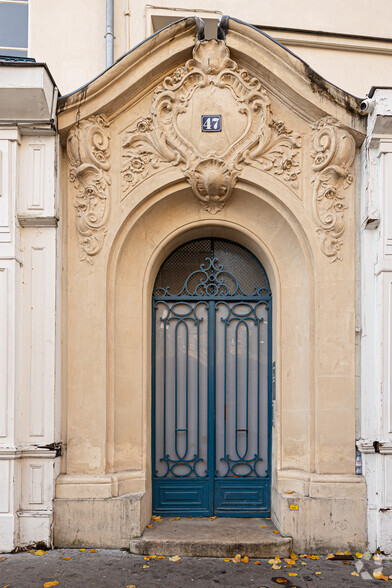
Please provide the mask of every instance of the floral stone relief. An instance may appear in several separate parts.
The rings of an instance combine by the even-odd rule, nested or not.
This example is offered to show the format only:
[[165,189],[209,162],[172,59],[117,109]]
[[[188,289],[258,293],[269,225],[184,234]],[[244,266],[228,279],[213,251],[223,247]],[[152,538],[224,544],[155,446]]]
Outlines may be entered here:
[[[193,58],[165,79],[154,92],[149,115],[139,120],[133,128],[125,133],[123,139],[122,189],[125,195],[156,169],[165,164],[180,166],[196,197],[205,210],[213,214],[219,212],[225,205],[244,166],[253,164],[287,182],[294,190],[298,190],[298,176],[300,172],[299,151],[301,144],[301,136],[287,129],[284,123],[274,118],[269,98],[260,81],[238,66],[230,57],[229,51],[224,41],[212,39],[197,42],[193,51]],[[221,132],[201,132],[201,115],[221,116]]]
[[312,179],[313,185],[313,214],[321,240],[321,250],[330,259],[331,263],[342,259],[341,252],[343,242],[342,238],[345,230],[344,211],[348,208],[345,202],[345,191],[353,182],[352,166],[355,154],[355,141],[353,137],[335,118],[327,116],[323,118],[312,127],[312,168],[315,173]]
[[109,146],[110,138],[108,132],[109,123],[104,115],[90,117],[77,123],[69,133],[67,141],[67,151],[70,167],[68,176],[77,191],[76,199],[74,205],[77,211],[76,224],[80,249],[80,259],[93,264],[93,257],[99,253],[103,246],[110,207],[109,194],[109,188],[111,180],[108,174],[110,167],[109,157],[110,153]]

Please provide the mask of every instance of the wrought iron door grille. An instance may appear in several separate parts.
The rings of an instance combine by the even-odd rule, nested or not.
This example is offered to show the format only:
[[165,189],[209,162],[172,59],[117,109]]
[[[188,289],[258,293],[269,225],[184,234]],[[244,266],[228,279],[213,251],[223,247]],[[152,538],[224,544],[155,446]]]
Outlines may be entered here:
[[268,516],[270,503],[271,373],[271,295],[267,276],[259,261],[248,251],[235,243],[219,239],[201,239],[186,244],[174,251],[164,263],[157,277],[153,299],[153,509],[164,514],[182,513],[217,514],[231,516]]

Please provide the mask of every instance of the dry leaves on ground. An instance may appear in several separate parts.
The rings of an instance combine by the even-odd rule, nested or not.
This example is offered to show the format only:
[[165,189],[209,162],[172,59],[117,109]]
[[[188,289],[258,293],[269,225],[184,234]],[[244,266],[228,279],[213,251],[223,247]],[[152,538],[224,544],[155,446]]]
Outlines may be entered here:
[[151,518],[153,521],[158,522],[162,521],[162,516],[158,515],[152,515]]
[[173,557],[169,557],[169,560],[173,562],[179,562],[181,558],[179,557],[181,556],[175,555]]
[[4,561],[8,558],[5,557],[0,557],[0,562]]
[[261,525],[260,528],[263,529],[267,528],[267,526],[263,525]]
[[58,585],[60,583],[57,581],[51,581],[44,583],[43,586],[45,588],[51,588]]
[[169,519],[169,521],[176,521],[180,520],[180,517],[176,517]]
[[381,572],[383,571],[379,570],[375,572],[373,572],[373,576],[375,579],[387,581],[389,580],[388,576],[386,576]]
[[84,548],[80,548],[79,550],[80,552],[84,552],[87,550]]
[[88,553],[97,553],[97,550],[95,549],[92,549],[88,550]]
[[143,565],[143,569],[147,569],[150,567],[147,565]]
[[63,556],[62,559],[66,561],[72,560],[71,559],[71,557],[69,557]]
[[217,516],[210,516],[209,519],[209,521],[213,521],[217,519]]
[[146,528],[153,529],[154,527],[154,526],[150,524],[146,526],[148,527]]
[[34,552],[34,555],[39,556],[43,555],[47,552],[43,550],[38,550]]

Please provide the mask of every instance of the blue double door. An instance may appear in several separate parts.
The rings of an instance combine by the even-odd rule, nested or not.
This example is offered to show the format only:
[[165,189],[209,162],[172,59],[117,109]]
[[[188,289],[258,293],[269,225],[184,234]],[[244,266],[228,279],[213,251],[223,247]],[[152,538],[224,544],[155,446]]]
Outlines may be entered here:
[[225,269],[216,254],[217,244],[210,255],[188,275],[184,282],[177,277],[177,293],[168,287],[156,286],[153,298],[153,420],[152,424],[153,496],[153,512],[169,516],[270,516],[271,376],[271,300],[269,287],[242,287],[234,273]]

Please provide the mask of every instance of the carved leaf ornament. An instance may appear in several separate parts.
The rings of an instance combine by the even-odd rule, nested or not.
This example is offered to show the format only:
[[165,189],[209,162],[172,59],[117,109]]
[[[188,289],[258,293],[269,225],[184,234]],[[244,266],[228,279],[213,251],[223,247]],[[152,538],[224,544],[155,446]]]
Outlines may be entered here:
[[[299,165],[297,156],[301,142],[301,136],[286,129],[284,123],[273,118],[269,98],[259,80],[237,65],[230,57],[229,51],[223,40],[212,39],[197,42],[193,51],[193,58],[165,79],[154,92],[149,116],[139,120],[133,128],[125,133],[123,140],[122,190],[126,193],[137,185],[155,169],[166,163],[181,167],[195,195],[205,210],[214,215],[224,207],[244,166],[253,162],[259,164],[262,169],[278,176],[294,188],[298,188]],[[217,115],[222,116],[222,133],[201,133],[201,115]]]
[[110,168],[109,155],[110,155],[109,146],[110,138],[108,132],[109,123],[105,117],[101,116],[93,116],[85,120],[78,122],[68,135],[67,144],[67,152],[70,163],[70,167],[68,176],[77,191],[77,195],[74,204],[77,211],[76,222],[79,245],[81,250],[80,259],[93,263],[93,257],[101,251],[106,233],[106,226],[109,214],[110,205],[109,198],[109,188],[111,181],[107,172]]
[[312,127],[312,168],[315,172],[312,181],[314,185],[313,192],[313,214],[321,239],[321,250],[330,259],[331,263],[342,259],[341,252],[343,241],[342,237],[345,229],[344,212],[348,207],[345,203],[345,196],[344,192],[353,182],[352,166],[355,154],[355,141],[352,135],[335,119],[331,117],[325,117]]

